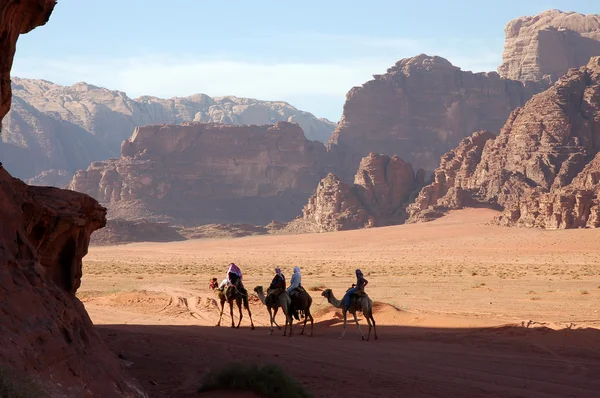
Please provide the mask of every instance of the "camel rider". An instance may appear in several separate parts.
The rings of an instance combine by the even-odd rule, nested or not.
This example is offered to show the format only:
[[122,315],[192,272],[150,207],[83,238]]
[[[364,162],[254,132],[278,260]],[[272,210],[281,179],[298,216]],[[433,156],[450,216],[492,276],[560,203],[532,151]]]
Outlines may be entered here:
[[290,296],[291,297],[296,290],[301,286],[301,277],[300,268],[298,267],[294,267],[293,270],[293,274],[290,282],[290,286],[288,287],[287,291]]
[[222,290],[226,286],[233,286],[242,287],[242,273],[239,267],[235,263],[230,263],[227,273],[226,279],[224,279],[218,287]]
[[364,289],[368,283],[360,269],[356,269],[356,273],[357,281],[354,287],[348,290],[345,295],[344,298],[345,303],[346,307],[350,307],[351,301],[351,295],[358,291],[364,290]]
[[295,302],[293,294],[297,293],[301,285],[301,276],[299,267],[294,267],[292,277],[290,282],[290,286],[288,287],[287,292],[292,299],[290,310],[293,316],[297,320],[299,320],[298,312],[295,307]]
[[276,298],[285,290],[286,286],[286,282],[285,277],[282,272],[280,268],[276,268],[275,271],[276,273],[267,291],[267,301],[270,302]]

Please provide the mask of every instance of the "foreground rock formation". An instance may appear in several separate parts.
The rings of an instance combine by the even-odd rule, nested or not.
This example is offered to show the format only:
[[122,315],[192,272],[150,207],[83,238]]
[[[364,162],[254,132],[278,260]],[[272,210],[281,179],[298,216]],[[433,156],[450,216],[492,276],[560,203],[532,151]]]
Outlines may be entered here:
[[514,111],[498,137],[494,139],[490,135],[478,133],[469,140],[465,140],[453,153],[446,155],[440,168],[435,172],[436,181],[421,191],[415,205],[411,207],[411,221],[423,218],[427,211],[476,205],[499,206],[506,211],[497,220],[501,224],[555,228],[598,227],[599,223],[600,158],[600,57],[593,57],[585,67],[571,71],[548,90],[535,96],[524,107]]
[[431,171],[439,164],[440,157],[474,131],[486,130],[498,133],[511,111],[522,105],[541,88],[537,83],[525,83],[501,78],[497,73],[478,73],[464,72],[441,57],[433,57],[422,54],[416,57],[402,60],[382,75],[375,75],[373,80],[351,90],[347,95],[343,116],[327,146],[339,159],[341,167],[337,174],[344,180],[348,180],[355,173],[361,158],[372,152],[399,156],[416,167]]
[[78,170],[87,168],[91,162],[118,156],[121,142],[130,136],[135,127],[165,123],[174,124],[191,121],[243,125],[254,125],[272,124],[278,121],[298,122],[308,139],[327,142],[336,124],[323,119],[319,119],[307,112],[303,112],[284,102],[269,101],[232,97],[211,97],[201,94],[183,98],[162,99],[148,96],[132,99],[122,92],[80,83],[67,87],[42,80],[12,78],[12,88],[14,93],[13,106],[3,123],[4,134],[0,143],[0,154],[7,168],[16,176],[40,184],[51,184],[54,180],[45,178],[49,169],[60,170],[72,176]]
[[[28,376],[50,397],[115,396],[146,397],[130,377],[126,375],[116,356],[110,352],[96,331],[82,304],[74,295],[81,282],[82,258],[87,252],[90,234],[105,224],[105,210],[93,199],[83,194],[51,188],[31,187],[12,177],[0,165],[0,321],[0,363],[17,378]],[[0,3],[0,118],[4,117],[11,102],[10,81],[9,74],[18,36],[46,23],[55,5],[55,0],[7,0]]]
[[562,12],[558,10],[551,10],[532,17],[520,17],[509,22],[505,29],[506,38],[502,64],[498,69],[499,74],[507,79],[536,81],[543,80],[554,82],[572,68],[578,68],[586,64],[592,56],[600,56],[600,15],[587,15],[571,12]]
[[405,208],[411,193],[422,186],[424,173],[421,171],[415,174],[411,165],[398,157],[392,157],[371,153],[362,160],[353,185],[346,184],[338,177],[331,173],[320,182],[315,193],[304,207],[302,219],[291,223],[287,228],[290,232],[301,223],[305,232],[324,232],[346,230],[367,227],[375,227],[402,223],[406,217]]
[[239,126],[197,123],[186,123],[178,125],[149,126],[137,128],[131,139],[123,142],[120,158],[94,163],[86,170],[78,172],[69,185],[70,189],[89,194],[108,207],[110,217],[132,220],[168,221],[177,224],[191,225],[238,222],[263,225],[274,219],[285,221],[293,218],[312,193],[319,180],[325,175],[326,151],[323,144],[307,140],[298,125],[284,122],[269,126]]

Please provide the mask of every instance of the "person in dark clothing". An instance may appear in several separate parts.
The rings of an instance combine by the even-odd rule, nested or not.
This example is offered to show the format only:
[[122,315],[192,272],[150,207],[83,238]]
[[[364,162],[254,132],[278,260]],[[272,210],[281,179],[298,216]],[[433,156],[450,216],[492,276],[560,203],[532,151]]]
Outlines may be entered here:
[[350,289],[347,291],[345,297],[344,295],[344,300],[346,307],[349,307],[351,303],[351,295],[356,292],[364,289],[368,283],[360,269],[356,269],[356,273],[357,281],[354,287]]
[[276,298],[286,289],[286,282],[285,277],[282,272],[280,268],[275,268],[276,274],[273,279],[267,291],[267,303],[273,303]]

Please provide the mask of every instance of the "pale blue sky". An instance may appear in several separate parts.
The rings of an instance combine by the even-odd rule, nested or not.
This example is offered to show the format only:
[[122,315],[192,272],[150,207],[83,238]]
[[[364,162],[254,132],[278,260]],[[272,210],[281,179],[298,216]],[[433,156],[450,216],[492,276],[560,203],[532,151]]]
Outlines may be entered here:
[[423,53],[443,56],[464,70],[483,71],[495,70],[501,60],[505,24],[515,17],[535,14],[550,9],[600,14],[600,2],[596,0],[505,0],[501,2],[465,0],[461,1],[434,0],[422,1],[379,0],[361,1],[213,0],[60,0],[47,25],[20,38],[13,72],[15,76],[46,79],[56,83],[68,85],[81,81],[124,91],[132,97],[148,94],[162,97],[185,96],[201,92],[212,96],[233,95],[269,100],[284,100],[299,108],[336,121],[340,118],[346,92],[353,86],[362,84],[374,74],[382,73],[399,59]]

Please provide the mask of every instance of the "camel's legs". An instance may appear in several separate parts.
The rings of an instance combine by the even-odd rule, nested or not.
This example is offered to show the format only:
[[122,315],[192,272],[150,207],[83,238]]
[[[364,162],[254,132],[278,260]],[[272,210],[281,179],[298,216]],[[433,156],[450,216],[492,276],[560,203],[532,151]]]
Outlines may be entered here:
[[377,334],[375,321],[371,313],[370,316],[373,325],[374,335],[375,340],[378,340],[378,336]]
[[242,306],[241,299],[237,299],[236,302],[238,308],[239,314],[239,320],[236,328],[239,328],[243,317],[242,310]]
[[361,339],[364,340],[365,340],[365,337],[360,327],[360,325],[357,318],[356,312],[354,312],[353,315],[355,321],[360,334],[361,334]]
[[366,315],[364,312],[363,315],[364,315],[366,320],[368,324],[368,335],[366,340],[369,341],[372,327],[371,320],[370,312],[369,314],[367,311]]
[[347,312],[345,309],[343,312],[343,320],[344,322],[343,327],[343,331],[339,339],[343,339],[345,336],[346,329],[347,317]]
[[245,305],[245,307],[248,312],[249,317],[251,322],[251,330],[254,330],[255,328],[254,324],[253,323],[251,311],[249,307],[249,305]]
[[311,322],[311,329],[310,336],[314,335],[313,334],[314,321],[309,309],[308,309],[304,311],[304,321],[303,328],[300,334],[303,335],[307,322],[308,318],[310,318]]
[[267,307],[270,319],[270,328],[269,335],[272,335],[273,331],[273,327],[274,321],[271,307]]
[[234,328],[235,328],[233,312],[233,300],[229,300],[230,311],[231,321],[231,327]]
[[277,326],[278,330],[281,330],[281,326],[277,324],[276,319],[275,320],[279,307],[274,307],[273,321],[276,326]]
[[224,309],[225,301],[221,300],[221,308],[219,320],[217,324],[214,326],[220,326],[221,322],[221,321],[223,314]]

